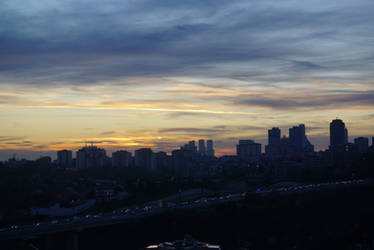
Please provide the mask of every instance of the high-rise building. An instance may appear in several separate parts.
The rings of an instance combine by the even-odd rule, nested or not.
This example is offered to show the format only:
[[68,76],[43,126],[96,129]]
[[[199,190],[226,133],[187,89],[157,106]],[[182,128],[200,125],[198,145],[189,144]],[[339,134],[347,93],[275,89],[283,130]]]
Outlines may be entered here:
[[157,169],[163,171],[170,171],[171,169],[171,157],[166,154],[168,153],[161,151],[156,153],[155,152],[156,165]]
[[239,140],[239,144],[237,146],[237,155],[240,160],[247,161],[257,160],[261,154],[261,145],[260,143],[256,143],[252,140]]
[[207,149],[206,153],[207,155],[212,157],[214,156],[214,152],[213,141],[211,140],[207,140]]
[[182,146],[181,147],[182,150],[190,150],[194,153],[198,152],[197,151],[197,148],[195,144],[195,141],[190,141],[186,144],[185,144]]
[[298,125],[300,126],[295,126],[289,129],[289,145],[292,149],[289,149],[295,153],[300,153],[302,154],[308,152],[314,152],[314,145],[311,144],[306,135],[305,130],[305,125],[303,124]]
[[344,146],[348,141],[348,130],[347,130],[343,121],[339,119],[334,119],[330,124],[330,148],[333,149],[340,146]]
[[202,155],[206,155],[205,142],[203,139],[201,139],[198,141],[199,145],[198,143],[199,147],[199,153]]
[[127,167],[130,165],[131,157],[131,153],[127,151],[121,150],[122,151],[117,151],[112,153],[112,166],[115,167]]
[[369,148],[369,139],[365,137],[359,137],[354,139],[354,143],[358,151],[358,152],[363,153],[367,152]]
[[266,155],[271,157],[286,156],[302,156],[306,153],[314,152],[314,146],[310,142],[307,137],[305,133],[305,124],[301,124],[298,126],[294,126],[291,128],[289,128],[289,138],[285,137],[281,139],[280,135],[281,133],[280,128],[273,128],[270,130],[268,130],[268,145],[266,145],[265,150]]
[[280,144],[281,132],[279,128],[275,127],[274,127],[270,130],[268,130],[268,145],[278,145]]
[[281,131],[279,128],[275,127],[271,128],[273,129],[268,130],[268,145],[265,146],[265,152],[267,156],[271,156],[271,157],[275,156],[279,156],[281,152]]
[[68,150],[62,150],[57,152],[57,163],[58,167],[65,168],[71,168],[72,166],[72,151]]
[[191,175],[191,173],[193,166],[193,152],[190,150],[186,150],[180,149],[182,150],[176,150],[172,151],[172,162],[173,170],[176,175],[180,177],[187,177]]
[[135,151],[135,164],[136,166],[145,168],[149,170],[155,170],[156,168],[156,161],[155,156],[151,149],[149,148],[142,148]]
[[344,131],[345,134],[344,141],[346,145],[349,141],[348,131],[346,127]]
[[297,151],[303,151],[304,148],[306,143],[305,138],[306,140],[305,132],[305,128],[304,124],[300,124],[299,126],[295,126],[289,129],[289,139],[290,145],[292,145],[295,149]]
[[107,163],[107,159],[106,152],[104,149],[99,148],[95,146],[87,146],[78,150],[76,154],[76,166],[78,169],[96,167],[103,167],[108,164]]

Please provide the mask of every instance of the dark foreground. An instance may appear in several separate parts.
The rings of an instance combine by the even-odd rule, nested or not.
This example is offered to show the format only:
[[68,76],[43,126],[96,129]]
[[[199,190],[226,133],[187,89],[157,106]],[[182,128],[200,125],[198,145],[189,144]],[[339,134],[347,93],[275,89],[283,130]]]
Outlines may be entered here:
[[[259,197],[253,194],[246,197],[245,201],[214,206],[204,208],[179,211],[170,211],[164,214],[131,221],[125,224],[85,230],[79,233],[78,249],[139,249],[150,244],[180,239],[187,233],[201,241],[222,245],[222,249],[358,249],[359,244],[365,249],[373,249],[374,235],[374,189],[370,187],[351,187],[343,190],[332,190],[320,192],[298,194],[286,196],[272,195],[265,197]],[[67,249],[68,233],[51,235],[48,239],[37,239],[0,242],[0,249],[30,249],[30,243],[41,249]]]

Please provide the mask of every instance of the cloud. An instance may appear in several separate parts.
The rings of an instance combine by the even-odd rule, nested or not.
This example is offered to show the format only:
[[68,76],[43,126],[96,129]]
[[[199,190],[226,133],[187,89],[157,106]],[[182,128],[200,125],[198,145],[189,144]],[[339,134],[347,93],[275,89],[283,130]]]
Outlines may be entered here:
[[76,144],[102,144],[104,143],[115,144],[118,142],[114,140],[81,140],[79,141],[75,141]]
[[0,142],[4,143],[6,142],[10,142],[23,140],[27,138],[26,136],[0,136]]
[[316,108],[335,109],[344,107],[365,106],[374,107],[374,91],[357,91],[352,93],[336,94],[315,93],[306,94],[302,93],[298,94],[275,94],[267,96],[268,95],[245,95],[239,96],[232,100],[233,105],[246,106],[255,106],[266,107],[274,109],[312,109]]
[[208,137],[216,139],[221,139],[225,138],[226,139],[230,136],[234,134],[252,133],[260,131],[264,131],[267,129],[259,126],[239,125],[217,125],[212,127],[204,128],[167,128],[158,130],[159,133],[164,134],[169,134],[174,135],[174,134],[187,136],[192,137]]
[[113,135],[117,133],[116,131],[105,131],[101,133],[100,132],[100,136],[108,136]]
[[220,114],[206,113],[190,112],[186,112],[180,111],[182,112],[171,112],[166,115],[168,117],[166,118],[172,119],[189,117],[194,118],[192,117],[210,118],[223,118],[224,113]]
[[243,75],[270,75],[276,78],[288,72],[290,80],[299,76],[310,77],[328,72],[338,77],[350,68],[351,73],[359,71],[362,77],[374,76],[371,70],[374,61],[367,56],[373,52],[369,30],[374,19],[371,14],[374,7],[369,1],[359,1],[354,4],[345,0],[336,5],[327,5],[320,1],[305,2],[283,1],[250,2],[246,1],[166,1],[158,2],[140,1],[129,3],[117,1],[104,2],[94,1],[88,5],[85,0],[56,2],[47,5],[34,3],[30,1],[17,5],[15,1],[7,1],[0,3],[1,14],[0,22],[4,24],[0,30],[2,59],[0,59],[0,69],[3,76],[19,83],[38,85],[65,84],[91,85],[131,77],[199,76],[232,78]]
[[198,135],[205,134],[215,134],[223,131],[222,130],[222,129],[203,128],[167,128],[165,129],[161,129],[160,128],[159,133],[181,133],[198,134]]

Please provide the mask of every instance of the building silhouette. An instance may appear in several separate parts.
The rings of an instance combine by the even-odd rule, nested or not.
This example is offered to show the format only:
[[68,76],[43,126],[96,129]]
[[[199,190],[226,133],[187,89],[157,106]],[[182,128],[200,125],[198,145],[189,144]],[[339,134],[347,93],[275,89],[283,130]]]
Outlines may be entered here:
[[191,172],[193,167],[193,163],[194,155],[193,151],[185,149],[178,149],[180,150],[176,150],[172,151],[172,166],[174,174],[179,177],[187,177],[191,175]]
[[266,155],[271,156],[277,156],[281,154],[281,131],[279,128],[275,127],[271,128],[273,129],[268,130],[268,145],[265,146],[265,151]]
[[312,152],[314,151],[314,147],[309,141],[305,133],[305,125],[303,124],[298,125],[300,126],[295,126],[289,129],[289,142],[292,147],[293,147],[293,151],[296,153],[301,153]]
[[112,166],[115,167],[127,167],[130,165],[131,159],[131,153],[127,151],[121,150],[112,153]]
[[155,152],[156,166],[157,170],[164,171],[170,171],[171,169],[171,157],[165,152],[161,151],[156,153]]
[[296,151],[301,151],[303,150],[306,143],[305,136],[305,128],[304,124],[300,124],[302,125],[291,127],[293,128],[289,128],[289,138],[290,144],[294,147]]
[[332,149],[332,150],[338,147],[344,146],[347,142],[348,144],[348,131],[345,126],[345,124],[342,120],[338,119],[334,119],[330,124],[330,149]]
[[281,132],[279,128],[275,127],[274,127],[270,130],[268,130],[268,145],[278,145],[280,144]]
[[259,143],[257,143],[252,140],[248,139],[249,140],[239,140],[239,144],[237,144],[237,155],[240,160],[250,162],[248,161],[253,161],[258,160],[261,155],[261,144]]
[[103,167],[107,165],[107,160],[106,151],[103,149],[99,148],[95,146],[85,146],[77,151],[76,154],[76,168],[81,169],[95,167]]
[[199,153],[202,155],[206,155],[205,140],[201,139],[198,141],[199,151]]
[[213,140],[207,140],[207,146],[206,155],[209,156],[214,157],[214,153]]
[[51,164],[52,162],[52,160],[50,156],[40,156],[39,158],[34,161],[40,166],[47,166]]
[[369,147],[369,139],[365,137],[359,137],[354,139],[354,144],[356,147],[358,152],[361,153],[366,153],[368,151]]
[[197,152],[197,148],[195,144],[195,141],[189,141],[188,143],[183,145],[182,147],[181,145],[181,149],[186,150],[190,150],[195,153]]
[[65,168],[71,168],[72,166],[72,151],[68,150],[62,150],[57,152],[57,163],[58,167]]
[[300,125],[289,128],[289,137],[285,136],[281,138],[281,133],[280,129],[275,127],[268,131],[268,145],[265,146],[265,152],[268,157],[276,157],[299,156],[304,156],[305,154],[314,152],[314,146],[310,142],[307,137],[305,133],[305,124],[300,124]]
[[155,170],[156,168],[156,161],[155,156],[153,152],[150,148],[142,148],[135,151],[135,166],[145,168],[149,170]]

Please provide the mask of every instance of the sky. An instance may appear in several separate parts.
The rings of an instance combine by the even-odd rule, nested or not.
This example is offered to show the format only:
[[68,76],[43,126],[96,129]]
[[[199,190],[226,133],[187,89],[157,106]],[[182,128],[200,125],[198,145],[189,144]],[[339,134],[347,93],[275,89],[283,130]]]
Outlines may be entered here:
[[14,155],[31,159],[44,155],[56,156],[55,150],[65,149],[76,150],[91,141],[110,152],[121,149],[130,151],[143,147],[170,152],[190,140],[213,139],[217,155],[235,154],[235,145],[239,139],[252,139],[265,145],[267,141],[267,129],[280,126],[283,135],[288,135],[288,128],[301,123],[305,124],[308,138],[317,150],[328,148],[329,123],[337,117],[345,122],[351,139],[359,136],[374,137],[374,0],[233,0],[229,1],[213,0],[1,0],[0,7],[0,160],[4,160]]

